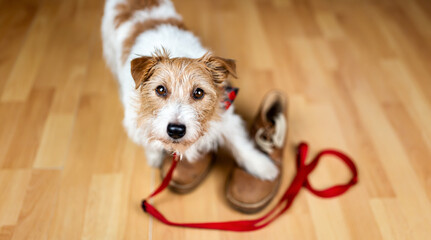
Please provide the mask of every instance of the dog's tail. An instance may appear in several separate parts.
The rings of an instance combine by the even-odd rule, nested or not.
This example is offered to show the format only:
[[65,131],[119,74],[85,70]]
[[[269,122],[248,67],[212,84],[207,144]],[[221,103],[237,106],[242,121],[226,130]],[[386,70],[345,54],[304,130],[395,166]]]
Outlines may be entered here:
[[152,18],[162,18],[166,15],[172,15],[172,12],[176,13],[173,5],[170,0],[106,0],[105,4],[104,15],[102,21],[102,28],[103,48],[104,56],[110,68],[116,76],[117,72],[122,65],[124,59],[122,55],[123,43],[133,29],[134,25],[138,22],[142,22]]

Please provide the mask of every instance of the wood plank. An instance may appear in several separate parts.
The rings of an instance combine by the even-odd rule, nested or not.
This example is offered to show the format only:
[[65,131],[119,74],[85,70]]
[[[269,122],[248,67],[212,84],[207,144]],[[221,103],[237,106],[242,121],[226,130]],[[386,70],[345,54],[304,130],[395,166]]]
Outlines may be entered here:
[[51,33],[53,25],[49,23],[50,19],[55,12],[57,6],[53,4],[44,5],[39,10],[28,33],[24,44],[23,45],[4,88],[1,97],[1,102],[14,101],[25,101],[28,97],[31,91],[39,66],[44,55],[45,48],[47,47],[48,39]]
[[124,220],[121,216],[125,216],[120,209],[124,209],[121,204],[122,182],[121,183],[122,176],[118,174],[106,174],[104,175],[93,175],[89,191],[87,207],[85,211],[84,230],[83,228],[82,239],[119,239],[121,235],[121,228],[125,225],[121,224]]
[[34,170],[31,177],[25,199],[23,203],[18,222],[14,230],[13,240],[26,239],[46,239],[48,231],[52,223],[52,218],[55,208],[53,207],[56,203],[58,190],[60,181],[60,171],[56,170]]
[[47,120],[46,120],[44,128],[40,145],[37,151],[36,157],[33,166],[35,168],[56,168],[58,169],[64,167],[64,162],[68,152],[70,140],[72,135],[74,120],[75,120],[73,115],[59,114],[53,114],[49,115]]
[[3,167],[6,168],[31,168],[35,159],[38,147],[40,143],[42,135],[42,130],[48,115],[52,99],[53,91],[51,90],[32,90],[32,91],[19,118],[15,120],[17,121],[16,129],[13,136],[10,140],[9,146],[5,155],[4,159],[0,159]]
[[95,157],[94,149],[98,147],[98,135],[102,129],[95,127],[87,127],[90,126],[98,126],[101,120],[100,114],[103,101],[96,96],[86,96],[81,99],[78,109],[75,126],[70,144],[70,151],[66,158],[64,165],[58,198],[53,217],[53,223],[46,239],[81,238],[82,233],[91,179],[93,174],[95,162],[93,161]]
[[27,186],[30,180],[31,174],[31,170],[0,170],[0,190],[1,188],[0,197],[0,227],[2,226],[15,225],[18,219],[26,193]]
[[14,226],[4,226],[0,227],[0,240],[8,240],[12,239],[13,234],[14,230]]
[[[5,1],[0,8],[0,70],[0,74],[6,78],[9,76],[18,56],[22,46],[26,39],[28,30],[31,26],[37,11],[37,4],[23,4],[17,1]],[[3,89],[6,83],[5,78],[0,81],[0,92],[3,92]],[[9,39],[15,39],[12,41]]]
[[406,239],[411,238],[411,233],[409,229],[409,224],[405,217],[401,212],[399,202],[395,199],[373,199],[369,201],[372,208],[379,227],[381,230],[384,239]]

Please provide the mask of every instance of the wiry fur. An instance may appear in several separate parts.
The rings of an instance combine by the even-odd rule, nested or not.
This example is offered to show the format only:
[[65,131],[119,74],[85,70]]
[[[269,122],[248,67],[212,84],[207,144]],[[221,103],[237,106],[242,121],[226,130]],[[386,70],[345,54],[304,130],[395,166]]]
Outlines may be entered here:
[[[268,157],[256,149],[249,137],[239,116],[235,114],[233,105],[226,111],[222,109],[221,101],[224,96],[224,86],[229,75],[235,76],[235,66],[232,60],[215,57],[204,48],[197,37],[182,27],[181,18],[175,10],[173,4],[168,0],[152,0],[147,4],[142,0],[126,0],[106,0],[102,26],[104,56],[111,70],[119,81],[121,99],[125,109],[123,124],[130,138],[136,143],[145,147],[148,163],[153,166],[159,166],[166,150],[180,152],[190,161],[197,161],[203,153],[214,150],[221,144],[226,145],[232,152],[238,163],[251,173],[263,179],[273,179],[278,175],[278,170]],[[169,123],[183,123],[187,128],[185,136],[178,140],[174,140],[167,135],[166,128]],[[190,94],[198,87],[204,89],[206,95],[200,100],[193,99]],[[162,84],[169,90],[166,97],[158,96],[153,89]],[[132,9],[136,6],[141,6],[141,9]]]

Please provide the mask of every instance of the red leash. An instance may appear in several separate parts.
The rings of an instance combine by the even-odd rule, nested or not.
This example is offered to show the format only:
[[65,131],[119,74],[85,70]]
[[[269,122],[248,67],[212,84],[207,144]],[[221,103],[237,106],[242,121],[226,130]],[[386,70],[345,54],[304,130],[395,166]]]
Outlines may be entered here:
[[[324,198],[329,198],[341,195],[351,187],[357,183],[357,170],[353,161],[347,155],[335,150],[325,150],[320,152],[309,164],[305,164],[308,150],[308,145],[305,143],[300,143],[298,147],[297,158],[297,172],[292,182],[275,207],[265,215],[259,218],[252,220],[244,220],[220,222],[196,223],[179,223],[170,221],[152,205],[147,201],[151,198],[157,195],[167,187],[172,177],[172,174],[178,162],[176,155],[174,153],[174,160],[168,173],[159,187],[141,203],[143,210],[162,222],[168,225],[193,228],[214,229],[232,231],[253,231],[263,228],[268,225],[289,209],[295,198],[300,191],[301,187],[305,187],[315,195]],[[348,166],[352,173],[352,178],[347,184],[334,186],[323,190],[317,190],[312,187],[308,180],[308,176],[316,167],[320,159],[323,155],[332,155],[336,156]]]

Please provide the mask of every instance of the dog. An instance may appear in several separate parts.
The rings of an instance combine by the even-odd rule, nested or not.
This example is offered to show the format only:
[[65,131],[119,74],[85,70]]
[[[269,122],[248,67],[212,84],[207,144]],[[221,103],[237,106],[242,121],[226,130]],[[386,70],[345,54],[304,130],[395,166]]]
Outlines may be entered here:
[[258,150],[249,138],[242,119],[234,113],[234,105],[225,110],[223,105],[230,76],[236,77],[236,64],[234,60],[216,56],[203,47],[199,39],[185,28],[182,18],[176,11],[171,0],[106,0],[102,24],[103,53],[108,66],[118,81],[121,100],[125,111],[123,124],[129,137],[137,144],[144,147],[148,164],[154,167],[160,166],[167,152],[177,152],[191,162],[197,161],[205,153],[216,150],[220,146],[226,146],[232,153],[238,164],[251,174],[263,180],[273,180],[278,176],[278,170],[269,157]]

